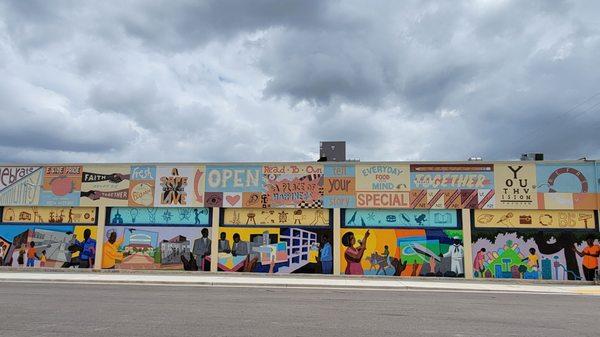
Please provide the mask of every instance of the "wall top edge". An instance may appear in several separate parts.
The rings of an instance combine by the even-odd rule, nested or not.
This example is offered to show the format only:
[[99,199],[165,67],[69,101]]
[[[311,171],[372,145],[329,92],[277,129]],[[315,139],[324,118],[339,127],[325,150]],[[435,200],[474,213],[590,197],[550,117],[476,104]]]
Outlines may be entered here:
[[298,161],[292,162],[288,161],[258,162],[169,162],[121,162],[99,163],[89,162],[85,163],[75,162],[45,163],[0,163],[0,166],[43,166],[104,165],[108,166],[113,165],[164,165],[168,166],[175,165],[203,165],[226,166],[240,165],[244,166],[259,165],[307,165],[311,164],[315,165],[319,164],[328,165],[351,165],[412,164],[439,164],[443,165],[452,164],[467,164],[476,165],[528,163],[541,164],[600,164],[600,160],[555,160],[533,161],[525,161],[515,160],[513,161],[356,161],[334,162]]

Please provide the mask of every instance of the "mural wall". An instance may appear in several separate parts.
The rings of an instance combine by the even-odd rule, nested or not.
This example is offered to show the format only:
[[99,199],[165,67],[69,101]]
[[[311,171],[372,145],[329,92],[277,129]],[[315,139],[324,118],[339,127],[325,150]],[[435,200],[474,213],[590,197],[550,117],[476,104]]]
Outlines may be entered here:
[[333,270],[332,232],[330,215],[329,211],[321,209],[240,209],[230,208],[223,211],[218,246],[219,257],[218,266],[219,271],[238,272],[290,273],[318,273],[331,274]]
[[59,268],[92,268],[95,263],[97,220],[96,209],[90,207],[84,208],[62,207],[4,207],[2,214],[2,222],[0,222],[0,265],[7,266],[32,268],[36,267]]
[[131,269],[146,270],[159,269],[203,271],[210,270],[210,249],[211,245],[210,226],[210,211],[206,208],[175,208],[161,207],[149,208],[127,207],[116,207],[110,209],[108,223],[105,228],[105,239],[102,254],[102,269]]
[[590,280],[598,265],[598,257],[600,253],[600,234],[598,230],[597,215],[594,211],[547,211],[537,210],[533,211],[523,210],[476,210],[474,214],[472,235],[473,245],[473,271],[475,277],[569,280]]
[[371,209],[516,209],[589,210],[598,209],[600,163],[576,161],[559,163],[541,162],[481,163],[316,163],[280,164],[276,163],[223,165],[219,164],[190,164],[132,165],[127,164],[93,165],[8,166],[0,167],[0,206],[62,206],[199,207],[250,208],[348,208]]
[[349,209],[344,212],[341,233],[341,272],[348,275],[409,276],[431,276],[464,277],[464,257],[463,236],[458,215],[456,210],[365,210]]

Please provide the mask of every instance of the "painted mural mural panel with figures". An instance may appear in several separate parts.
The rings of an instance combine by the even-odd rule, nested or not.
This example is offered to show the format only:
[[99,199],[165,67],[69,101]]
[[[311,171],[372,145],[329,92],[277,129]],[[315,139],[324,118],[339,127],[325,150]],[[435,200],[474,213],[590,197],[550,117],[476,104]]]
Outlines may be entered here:
[[341,232],[341,255],[340,260],[342,273],[349,275],[409,276],[431,276],[464,277],[464,258],[463,235],[457,210],[374,210],[351,209],[345,210]]
[[93,268],[95,263],[97,221],[95,208],[87,207],[76,208],[72,207],[4,207],[2,214],[2,221],[0,225],[0,265],[13,267],[40,268]]
[[475,212],[472,235],[473,247],[473,272],[475,277],[490,278],[508,278],[562,280],[591,280],[593,275],[598,268],[598,256],[600,252],[600,235],[598,231],[596,215],[594,211],[528,211],[522,210],[498,211],[493,214],[483,210]]
[[329,210],[319,209],[225,209],[223,213],[223,224],[220,228],[218,247],[219,256],[218,271],[239,272],[288,273],[316,273],[331,274],[333,269],[332,232],[330,214]]
[[210,211],[206,208],[160,208],[116,207],[110,209],[109,222],[105,229],[105,240],[103,248],[102,269],[126,269],[149,270],[162,269],[177,270],[206,271],[210,269],[210,249],[211,245],[210,230]]

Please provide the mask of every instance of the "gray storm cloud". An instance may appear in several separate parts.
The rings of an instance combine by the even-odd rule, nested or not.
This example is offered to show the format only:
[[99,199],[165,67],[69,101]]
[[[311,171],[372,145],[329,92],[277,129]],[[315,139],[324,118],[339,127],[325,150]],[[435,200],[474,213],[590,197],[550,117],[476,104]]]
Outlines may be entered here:
[[542,151],[551,159],[600,158],[600,72],[596,71],[600,49],[600,4],[593,1],[465,1],[441,2],[419,1],[329,1],[258,1],[154,2],[126,1],[121,4],[31,1],[0,3],[0,154],[3,162],[54,161],[228,161],[315,160],[319,140],[348,140],[350,157],[366,160],[463,160],[472,155],[490,159],[511,159],[523,152]]

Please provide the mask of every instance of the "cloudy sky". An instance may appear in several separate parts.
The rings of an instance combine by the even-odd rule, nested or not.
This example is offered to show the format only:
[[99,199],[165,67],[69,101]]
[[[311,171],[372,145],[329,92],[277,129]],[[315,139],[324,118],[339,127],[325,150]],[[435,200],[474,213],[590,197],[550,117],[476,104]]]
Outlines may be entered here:
[[364,160],[463,160],[473,155],[492,160],[517,158],[521,152],[540,151],[550,159],[600,158],[600,1],[319,1],[241,0],[237,1],[95,1],[4,1],[0,6],[0,162],[267,161],[316,160],[319,140],[347,140],[349,157]]

